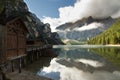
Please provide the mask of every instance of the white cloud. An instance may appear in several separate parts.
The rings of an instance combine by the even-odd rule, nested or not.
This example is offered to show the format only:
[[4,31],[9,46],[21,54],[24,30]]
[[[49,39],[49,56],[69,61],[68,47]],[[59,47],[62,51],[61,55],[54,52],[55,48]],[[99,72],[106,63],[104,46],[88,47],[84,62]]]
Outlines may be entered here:
[[49,23],[51,27],[52,31],[53,32],[57,31],[54,29],[59,25],[63,23],[58,19],[60,18],[56,18],[44,17],[43,22],[45,23]]
[[[38,75],[43,76],[50,78],[52,78],[54,80],[119,80],[120,78],[120,72],[118,71],[108,72],[110,71],[99,70],[99,69],[92,72],[92,73],[88,71],[92,69],[89,67],[85,67],[87,66],[86,64],[91,64],[91,63],[94,64],[98,64],[96,65],[100,64],[101,66],[101,63],[97,61],[92,61],[92,63],[90,59],[90,61],[84,60],[85,61],[81,60],[79,61],[85,63],[87,63],[83,65],[85,66],[81,65],[80,67],[84,66],[83,67],[83,69],[79,69],[75,67],[68,67],[58,63],[58,62],[56,61],[60,59],[55,58],[51,60],[50,66],[46,67],[44,67],[39,73],[38,71]],[[66,64],[70,64],[68,63],[70,62],[66,63]]]
[[85,25],[79,28],[75,28],[74,30],[81,31],[87,30],[96,29],[100,27],[103,27],[103,24],[94,22],[95,23],[88,24],[90,25]]
[[88,65],[98,68],[96,67],[100,67],[104,66],[104,64],[94,60],[82,59],[80,59],[75,61],[80,62],[81,62],[85,64],[90,64]]
[[45,22],[46,24],[46,22],[51,24],[52,29],[55,30],[56,27],[67,22],[74,22],[84,17],[87,17],[92,16],[96,18],[101,18],[111,16],[115,18],[120,16],[120,0],[77,0],[75,4],[73,5],[75,6],[71,6],[63,7],[59,8],[59,18],[56,18],[44,17],[43,22]]

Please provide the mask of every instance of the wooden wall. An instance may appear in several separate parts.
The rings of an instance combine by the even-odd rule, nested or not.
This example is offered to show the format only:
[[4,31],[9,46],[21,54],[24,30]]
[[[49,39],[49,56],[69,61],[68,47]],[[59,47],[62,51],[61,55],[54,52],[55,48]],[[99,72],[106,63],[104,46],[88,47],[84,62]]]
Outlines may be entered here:
[[24,54],[25,54],[26,49],[25,45],[26,47],[26,31],[27,33],[25,26],[22,22],[22,21],[18,19],[19,20],[12,21],[6,24],[8,25],[6,25],[7,29],[6,39],[7,41],[6,46],[7,52],[6,50],[6,55],[8,59],[23,55]]
[[4,25],[0,25],[0,64],[4,63],[5,61],[5,53],[4,55],[5,51],[5,31],[4,33],[5,26]]

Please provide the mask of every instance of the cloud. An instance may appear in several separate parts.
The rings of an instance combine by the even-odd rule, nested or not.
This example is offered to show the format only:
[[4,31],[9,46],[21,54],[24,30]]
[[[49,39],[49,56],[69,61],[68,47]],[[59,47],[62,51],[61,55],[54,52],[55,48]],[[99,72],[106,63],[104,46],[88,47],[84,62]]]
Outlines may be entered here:
[[75,4],[73,5],[75,6],[68,6],[59,8],[59,18],[44,17],[43,22],[45,22],[46,24],[46,22],[50,23],[53,30],[55,30],[56,27],[67,22],[74,22],[78,20],[84,18],[82,17],[87,17],[91,16],[95,18],[102,18],[110,16],[114,18],[120,17],[120,2],[119,2],[120,0],[77,0]]
[[79,59],[75,61],[80,62],[81,62],[85,64],[90,64],[88,65],[98,68],[96,67],[100,67],[104,66],[104,64],[94,60],[84,59]]
[[74,30],[78,31],[82,31],[87,30],[96,29],[100,27],[103,27],[103,24],[94,22],[88,25],[85,25],[79,28],[75,28]]
[[[57,58],[53,58],[51,61],[50,66],[46,67],[44,67],[39,73],[38,71],[38,75],[43,76],[50,78],[52,78],[54,80],[119,80],[120,78],[120,72],[118,71],[114,71],[112,72],[100,70],[99,69],[92,72],[92,73],[88,71],[92,68],[88,67],[87,68],[87,64],[91,64],[91,63],[95,65],[95,64],[97,65],[101,65],[101,63],[97,61],[93,61],[91,60],[89,61],[84,59],[79,61],[84,63],[84,64],[83,68],[85,69],[79,69],[75,67],[68,67],[58,63],[57,60],[60,60]],[[65,64],[67,64],[71,63],[69,62],[67,63]],[[80,67],[83,65],[79,66]],[[73,64],[72,62],[71,64]]]

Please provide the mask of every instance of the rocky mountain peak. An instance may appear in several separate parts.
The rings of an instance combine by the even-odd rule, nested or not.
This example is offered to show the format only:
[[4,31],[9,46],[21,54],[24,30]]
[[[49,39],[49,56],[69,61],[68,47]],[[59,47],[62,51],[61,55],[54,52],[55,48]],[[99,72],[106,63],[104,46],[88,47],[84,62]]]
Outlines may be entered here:
[[[42,40],[43,42],[48,40],[51,39],[51,43],[48,44],[52,44],[52,40],[54,40],[53,36],[52,35],[51,29],[49,23],[45,24],[42,22],[41,21],[34,13],[30,12],[28,8],[26,2],[25,4],[24,0],[0,0],[0,24],[3,24],[4,25],[9,21],[17,17],[20,17],[25,24],[29,32],[29,34],[27,36],[28,41],[29,39],[33,39]],[[58,44],[60,43],[55,43]]]

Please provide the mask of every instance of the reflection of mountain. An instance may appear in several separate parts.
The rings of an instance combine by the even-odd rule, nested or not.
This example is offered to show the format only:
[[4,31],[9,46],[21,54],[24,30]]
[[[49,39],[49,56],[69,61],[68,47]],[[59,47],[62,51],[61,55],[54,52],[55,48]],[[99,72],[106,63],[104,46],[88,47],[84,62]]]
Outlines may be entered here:
[[[57,53],[59,53],[59,56],[55,58],[52,59],[49,66],[48,67],[44,67],[41,71],[38,72],[38,75],[43,76],[50,78],[54,80],[119,80],[120,78],[120,72],[118,71],[117,70],[114,66],[105,59],[97,54],[94,54],[97,52],[96,47],[95,50],[96,52],[91,51],[91,49],[94,50],[93,48],[88,49],[88,48],[71,47],[61,46],[58,48],[58,46],[56,46],[55,51],[57,50]],[[112,48],[105,48],[103,49],[99,49],[98,52],[100,52],[102,55],[103,53],[99,51],[102,51],[105,49],[105,50],[111,53],[117,53],[115,52],[114,52]],[[117,51],[118,51],[118,49],[114,50]]]
[[91,73],[95,71],[95,68],[88,64],[83,64],[85,63],[75,61],[71,59],[66,60],[68,59],[60,59],[56,61],[62,65],[66,66],[67,67],[75,67],[86,72],[91,72]]
[[107,60],[108,60],[118,67],[120,70],[120,61],[119,63],[120,59],[120,48],[119,47],[117,48],[101,48],[91,49],[91,51],[96,53],[105,58],[107,58]]
[[117,19],[113,19],[110,17],[102,19],[95,19],[91,17],[87,17],[89,18],[85,18],[81,20],[79,20],[74,23],[67,23],[60,26],[55,29],[57,29],[60,31],[58,32],[61,38],[64,39],[64,38],[67,39],[83,40],[87,40],[87,39],[95,36],[101,33],[105,30],[109,28],[116,20]]
[[50,78],[54,80],[119,80],[120,78],[120,72],[118,71],[113,71],[111,72],[104,70],[104,67],[103,70],[98,70],[100,69],[95,68],[83,63],[77,63],[76,65],[76,62],[70,60],[68,61],[67,61],[63,59],[55,58],[51,60],[51,63],[49,67],[45,67],[41,70],[43,71],[38,72],[38,75],[43,76]]
[[59,57],[62,57],[74,59],[78,59],[82,58],[96,60],[103,61],[103,59],[101,59],[101,57],[96,54],[93,53],[88,50],[90,49],[81,49],[77,48],[76,50],[76,48],[72,49],[67,48],[69,49],[67,50],[66,51],[64,47],[64,49],[62,48],[59,52]]

